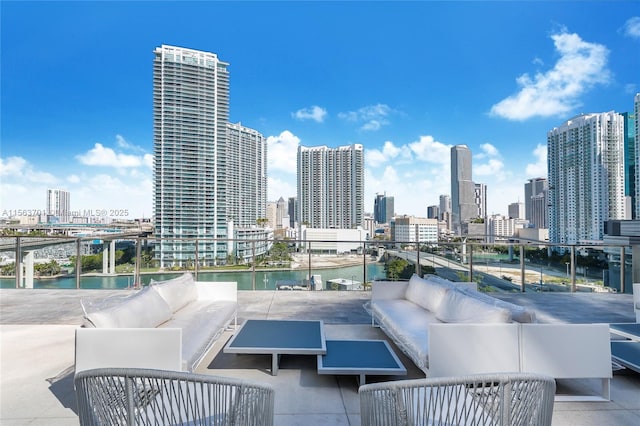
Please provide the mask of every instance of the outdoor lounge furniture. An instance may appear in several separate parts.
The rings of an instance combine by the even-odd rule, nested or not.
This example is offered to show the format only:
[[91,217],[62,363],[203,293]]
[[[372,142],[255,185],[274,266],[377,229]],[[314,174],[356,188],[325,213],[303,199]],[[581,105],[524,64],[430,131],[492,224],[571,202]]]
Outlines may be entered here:
[[274,415],[274,390],[268,385],[252,383],[237,379],[162,370],[138,369],[96,369],[82,371],[75,376],[75,385],[80,425],[100,426],[105,425],[181,425],[188,424],[266,426],[273,425]]
[[623,339],[611,341],[611,347],[612,359],[617,363],[625,367],[640,373],[640,323],[613,323],[609,325],[612,334],[622,337]]
[[414,274],[408,282],[373,281],[369,309],[372,316],[372,325],[377,323],[402,351],[406,353],[419,368],[426,372],[429,368],[429,324],[450,323],[509,323],[513,321],[526,322],[535,322],[535,312],[492,297],[475,290],[477,283],[453,282],[432,275],[422,278]]
[[237,325],[237,282],[196,282],[190,273],[169,280],[155,283],[129,296],[108,299],[96,306],[85,307],[85,325],[76,330],[75,371],[98,368],[155,368],[159,369],[193,371],[214,342],[232,322]]
[[429,377],[513,372],[543,374],[558,379],[599,379],[601,383],[601,396],[582,395],[558,396],[557,400],[608,400],[610,396],[610,380],[612,376],[610,337],[608,324],[541,324],[535,322],[535,315],[532,311],[468,289],[460,289],[445,280],[429,277],[423,280],[414,275],[408,283],[374,282],[370,309],[375,320],[383,330],[414,362]]
[[278,374],[280,356],[285,354],[294,355],[311,355],[326,354],[326,348],[323,321],[319,320],[247,320],[241,326],[223,349],[223,353],[246,354],[264,354],[272,356],[272,376]]
[[555,383],[551,377],[529,374],[494,374],[460,377],[445,377],[374,383],[361,386],[359,390],[361,413],[361,425],[366,426],[451,425],[476,425],[543,426],[551,424],[554,403]]

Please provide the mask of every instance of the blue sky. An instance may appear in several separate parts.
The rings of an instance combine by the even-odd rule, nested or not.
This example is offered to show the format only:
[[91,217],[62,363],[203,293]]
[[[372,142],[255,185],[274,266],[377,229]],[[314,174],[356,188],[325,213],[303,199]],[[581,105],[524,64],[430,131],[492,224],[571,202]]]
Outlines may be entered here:
[[213,52],[230,64],[230,119],[260,131],[269,141],[269,200],[296,195],[295,155],[297,145],[334,147],[358,142],[365,147],[365,210],[372,211],[376,192],[394,196],[396,213],[426,216],[426,206],[438,203],[439,194],[450,194],[450,146],[465,143],[473,152],[473,180],[488,185],[488,213],[507,214],[507,204],[524,199],[524,183],[531,177],[546,176],[546,132],[580,112],[632,111],[634,94],[640,91],[640,5],[637,1],[525,2],[122,2],[0,2],[1,82],[0,212],[20,209],[33,210],[45,208],[47,187],[71,191],[71,209],[129,209],[130,218],[152,215],[152,64],[154,47],[167,44]]

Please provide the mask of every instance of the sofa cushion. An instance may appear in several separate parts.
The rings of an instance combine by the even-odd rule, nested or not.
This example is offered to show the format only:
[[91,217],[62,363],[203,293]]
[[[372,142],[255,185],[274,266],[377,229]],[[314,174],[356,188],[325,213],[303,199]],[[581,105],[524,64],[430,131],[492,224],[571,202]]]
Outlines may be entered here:
[[164,281],[151,281],[150,287],[157,292],[164,299],[171,309],[172,313],[177,311],[189,303],[196,300],[198,296],[197,288],[194,281],[193,277],[190,273],[186,273],[178,277]]
[[86,315],[86,319],[90,325],[99,328],[152,328],[157,326],[170,319],[172,315],[170,307],[159,294],[148,287],[146,287],[132,296],[122,300],[117,304],[104,309],[91,312]]
[[438,323],[439,321],[435,318],[435,314],[413,303],[403,299],[382,299],[371,303],[371,309],[384,332],[391,337],[399,348],[408,355],[419,368],[424,369],[428,367],[428,327],[430,323]]
[[431,312],[435,312],[442,301],[445,295],[451,288],[450,286],[434,280],[426,280],[415,274],[410,278],[405,295],[406,299],[418,305]]
[[436,312],[436,318],[442,322],[453,323],[506,323],[511,321],[511,312],[507,309],[494,306],[456,290],[453,290],[446,293]]
[[460,288],[459,291],[496,307],[508,309],[511,313],[512,320],[521,323],[536,323],[535,311],[491,296],[487,294],[465,288]]
[[196,364],[205,353],[208,347],[218,338],[233,319],[237,309],[237,303],[230,301],[216,301],[198,300],[187,305],[175,313],[170,321],[165,322],[158,328],[182,328],[182,352],[183,368],[190,371],[194,369]]

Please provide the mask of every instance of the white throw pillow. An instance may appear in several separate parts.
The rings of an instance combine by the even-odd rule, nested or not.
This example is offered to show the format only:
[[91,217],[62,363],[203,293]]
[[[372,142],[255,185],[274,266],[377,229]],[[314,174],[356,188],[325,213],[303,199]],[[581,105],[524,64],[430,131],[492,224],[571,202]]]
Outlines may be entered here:
[[456,290],[447,292],[435,313],[438,320],[447,323],[507,323],[511,321],[511,312],[507,309],[494,306],[464,294]]
[[435,312],[446,294],[451,288],[445,284],[435,281],[426,280],[414,274],[409,281],[407,289],[405,293],[405,298],[431,312]]
[[152,280],[150,286],[153,290],[157,291],[160,296],[164,299],[171,309],[172,313],[177,311],[189,303],[197,299],[198,293],[193,277],[190,273],[186,273],[178,277],[166,281],[156,282]]
[[120,303],[105,309],[90,313],[86,318],[94,327],[101,328],[153,328],[170,319],[172,315],[172,313],[168,305],[157,292],[152,291],[147,287],[134,294],[135,295],[124,300]]

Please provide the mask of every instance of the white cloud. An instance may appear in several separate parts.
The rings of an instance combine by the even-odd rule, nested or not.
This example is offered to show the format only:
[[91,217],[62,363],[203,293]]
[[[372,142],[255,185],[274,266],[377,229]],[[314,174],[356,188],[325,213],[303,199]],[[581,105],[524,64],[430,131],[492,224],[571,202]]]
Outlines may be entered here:
[[47,172],[37,170],[33,165],[23,158],[12,156],[4,159],[0,158],[0,176],[3,176],[3,182],[9,182],[14,181],[18,183],[25,182],[40,183],[50,185],[56,184],[58,180],[55,176]]
[[394,111],[386,104],[377,104],[363,107],[355,111],[341,112],[337,115],[341,119],[350,122],[359,123],[363,123],[360,128],[360,130],[367,131],[377,131],[383,126],[391,124],[387,117]]
[[136,152],[145,152],[145,149],[136,145],[131,144],[122,136],[118,134],[117,136],[116,134],[116,142],[118,147],[126,150],[130,150]]
[[637,93],[637,88],[636,84],[632,83],[629,83],[624,86],[624,90],[626,94],[632,95],[636,93]]
[[622,32],[625,36],[633,38],[640,39],[640,17],[634,16],[627,20],[622,28]]
[[120,168],[136,167],[145,166],[149,166],[148,157],[149,153],[144,156],[140,156],[120,153],[116,153],[112,148],[105,147],[100,143],[96,143],[92,149],[85,153],[77,155],[76,157],[80,162],[82,164],[92,166],[102,166]]
[[547,177],[547,145],[538,144],[533,152],[534,158],[537,160],[533,163],[527,164],[526,169],[526,173],[530,178],[539,177]]
[[521,88],[519,92],[502,100],[491,107],[491,115],[497,116],[511,120],[525,120],[536,116],[545,117],[566,114],[580,106],[579,97],[595,85],[608,83],[611,77],[607,65],[608,50],[604,45],[583,41],[578,34],[562,32],[552,36],[556,50],[560,57],[553,68],[544,73],[536,73],[533,78],[526,74],[521,75],[516,81]]
[[291,115],[298,120],[312,120],[322,124],[327,113],[326,109],[315,105],[308,108],[304,108],[299,110]]
[[365,149],[365,161],[368,166],[377,167],[386,162],[400,157],[402,159],[411,159],[411,153],[407,146],[397,147],[390,141],[386,141],[383,146],[382,150],[374,149]]
[[480,145],[480,147],[485,155],[486,155],[490,157],[495,157],[500,155],[496,147],[489,143],[485,143]]
[[420,160],[432,163],[440,164],[447,167],[450,167],[450,157],[451,145],[444,144],[436,140],[431,136],[421,136],[419,140],[408,144],[408,146],[412,153]]
[[504,172],[504,163],[500,159],[494,158],[490,158],[485,163],[474,165],[473,170],[473,174],[476,176],[483,176],[481,177],[489,176],[494,177],[496,180],[501,181],[505,179]]
[[285,130],[277,136],[268,136],[267,142],[268,173],[271,175],[274,171],[278,171],[295,175],[297,172],[297,152],[300,141],[300,139],[288,130]]

